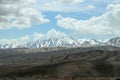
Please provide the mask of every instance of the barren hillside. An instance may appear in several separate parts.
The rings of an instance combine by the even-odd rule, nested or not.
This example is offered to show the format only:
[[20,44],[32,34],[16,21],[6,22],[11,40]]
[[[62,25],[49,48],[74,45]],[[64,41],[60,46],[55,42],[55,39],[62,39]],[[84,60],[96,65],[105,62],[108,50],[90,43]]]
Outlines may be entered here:
[[75,80],[81,77],[116,77],[120,76],[120,49],[119,47],[107,46],[101,46],[97,47],[87,47],[69,48],[49,48],[31,49],[1,49],[0,52],[0,78],[4,80],[5,78],[9,80],[21,80],[19,79],[26,80],[39,80],[43,79],[47,80],[50,78],[55,78],[55,80],[58,78],[63,78],[67,77],[71,79],[71,80]]

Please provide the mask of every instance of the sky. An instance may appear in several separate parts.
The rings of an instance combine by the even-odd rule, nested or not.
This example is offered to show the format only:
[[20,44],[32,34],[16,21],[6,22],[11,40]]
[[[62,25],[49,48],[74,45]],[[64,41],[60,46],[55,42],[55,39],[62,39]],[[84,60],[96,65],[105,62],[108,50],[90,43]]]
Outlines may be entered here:
[[120,0],[0,0],[0,41],[1,43],[5,43],[10,41],[23,40],[21,41],[32,40],[30,39],[35,40],[43,38],[57,38],[68,37],[81,38],[85,38],[103,40],[109,39],[115,37],[120,36]]

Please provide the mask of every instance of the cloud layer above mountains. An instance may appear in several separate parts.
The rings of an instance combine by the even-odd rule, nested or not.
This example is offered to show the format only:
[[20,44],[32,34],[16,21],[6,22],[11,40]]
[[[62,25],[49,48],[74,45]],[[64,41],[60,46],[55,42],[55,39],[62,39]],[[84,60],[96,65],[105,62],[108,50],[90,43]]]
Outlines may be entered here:
[[65,17],[64,19],[64,17],[60,15],[56,16],[57,20],[58,18],[57,22],[57,25],[65,29],[69,29],[77,32],[80,32],[80,34],[85,34],[100,35],[110,35],[108,34],[120,35],[120,30],[119,32],[120,28],[120,4],[110,4],[109,6],[108,4],[107,11],[105,13],[100,16],[94,17],[94,16],[91,18],[87,20],[80,20],[73,18],[69,17]]
[[54,29],[52,29],[45,34],[38,33],[36,32],[32,35],[27,35],[20,37],[16,39],[8,39],[10,40],[6,39],[0,39],[0,44],[4,44],[2,45],[7,44],[14,44],[18,45],[16,44],[22,45],[26,44],[28,42],[34,41],[33,42],[38,40],[47,39],[51,39],[49,38],[56,39],[61,39],[65,41],[66,42],[71,43],[72,41],[72,39],[68,37],[65,33],[58,31]]
[[[10,42],[16,43],[23,44],[27,42],[28,41],[33,40],[33,41],[45,38],[52,38],[56,39],[61,38],[65,38],[67,42],[72,42],[69,36],[67,35],[73,36],[79,38],[82,36],[81,35],[86,37],[87,35],[87,38],[94,38],[90,36],[97,36],[97,38],[102,38],[98,36],[104,36],[104,40],[106,37],[107,36],[112,36],[108,38],[110,38],[113,36],[120,36],[120,0],[91,0],[93,1],[89,0],[0,0],[0,34],[3,36],[0,36],[0,38],[4,38],[4,33],[5,35],[6,39],[0,39],[0,43],[12,43]],[[12,39],[8,36],[13,35],[15,34],[15,33],[20,35],[16,35],[12,37],[18,37],[18,39]],[[44,23],[48,23],[49,21],[49,25]],[[30,28],[28,29],[23,29],[25,28]],[[43,24],[44,25],[39,25],[39,24]],[[68,32],[68,34],[64,34]],[[75,32],[75,36],[73,33]],[[7,39],[8,38],[10,38],[10,40]],[[42,30],[45,29],[47,30]],[[18,31],[19,33],[16,32]],[[24,37],[19,37],[22,36]]]

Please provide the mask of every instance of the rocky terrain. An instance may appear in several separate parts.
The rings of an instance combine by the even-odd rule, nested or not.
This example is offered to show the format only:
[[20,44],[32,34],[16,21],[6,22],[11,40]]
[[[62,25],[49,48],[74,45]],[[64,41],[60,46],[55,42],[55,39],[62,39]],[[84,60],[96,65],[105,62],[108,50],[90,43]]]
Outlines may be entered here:
[[97,46],[95,47],[79,47],[75,48],[65,47],[60,47],[42,48],[34,49],[24,48],[6,49],[0,49],[0,80],[87,80],[87,79],[79,79],[82,78],[91,78],[100,78],[98,77],[107,78],[113,78],[113,79],[120,76],[120,49],[119,47],[109,46]]

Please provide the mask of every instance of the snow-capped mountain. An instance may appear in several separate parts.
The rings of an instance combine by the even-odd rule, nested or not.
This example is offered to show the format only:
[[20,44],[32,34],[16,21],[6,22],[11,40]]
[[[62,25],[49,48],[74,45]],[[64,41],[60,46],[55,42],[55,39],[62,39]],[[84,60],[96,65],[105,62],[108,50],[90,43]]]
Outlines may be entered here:
[[98,45],[100,42],[93,39],[78,39],[73,42],[77,45],[75,46],[87,46],[94,45]]
[[49,47],[73,47],[88,46],[92,46],[107,45],[120,46],[120,37],[118,37],[110,39],[105,42],[104,41],[102,42],[103,41],[98,41],[94,39],[81,39],[67,38],[57,39],[53,38],[43,39],[33,41],[29,41],[23,44],[11,43],[7,44],[9,43],[5,44],[0,44],[0,48],[25,48],[23,47],[28,48],[34,48]]
[[107,41],[106,43],[110,45],[117,46],[119,46],[120,48],[120,37],[116,37],[114,38],[113,38]]

